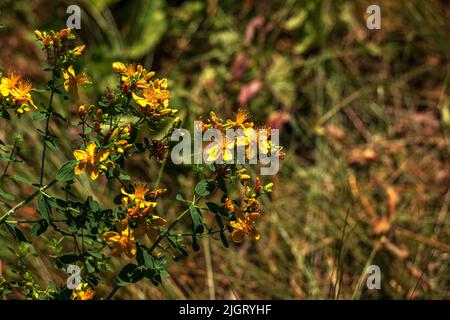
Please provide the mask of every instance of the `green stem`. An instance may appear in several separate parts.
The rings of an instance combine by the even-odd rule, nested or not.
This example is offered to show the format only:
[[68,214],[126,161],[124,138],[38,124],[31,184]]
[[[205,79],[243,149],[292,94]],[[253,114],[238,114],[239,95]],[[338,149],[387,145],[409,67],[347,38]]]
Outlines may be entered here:
[[13,148],[10,154],[9,160],[6,166],[0,179],[0,184],[2,183],[5,176],[12,160],[14,155],[15,149],[16,151],[17,142],[15,142],[13,146]]
[[41,192],[50,187],[55,183],[56,183],[56,180],[53,180],[53,181],[46,185],[41,187],[36,191],[28,197],[22,201],[8,211],[1,217],[0,218],[0,224],[2,224],[11,214],[15,213],[15,211],[31,201]]
[[45,129],[45,133],[43,139],[43,150],[41,162],[40,182],[40,186],[42,186],[43,182],[44,173],[45,159],[47,147],[46,139],[47,141],[49,134],[49,128],[50,120],[52,113],[52,104],[55,91],[55,70],[57,62],[57,58],[55,56],[55,59],[52,70],[52,76],[51,93],[48,105],[46,111],[50,113],[47,116]]

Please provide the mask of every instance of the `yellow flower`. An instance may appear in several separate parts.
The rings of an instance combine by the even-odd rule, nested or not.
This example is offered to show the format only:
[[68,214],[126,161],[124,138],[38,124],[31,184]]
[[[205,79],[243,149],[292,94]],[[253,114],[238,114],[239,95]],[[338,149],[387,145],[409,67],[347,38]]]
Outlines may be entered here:
[[148,207],[153,206],[151,207],[156,207],[156,202],[152,202],[147,200],[151,191],[146,184],[138,183],[133,185],[134,189],[133,193],[127,193],[125,189],[121,187],[121,192],[124,196],[122,198],[122,203],[131,207],[137,206],[141,208]]
[[12,99],[13,104],[19,106],[19,108],[15,111],[21,114],[26,111],[30,111],[29,107],[30,105],[37,109],[37,108],[32,99],[30,92],[32,90],[32,86],[29,82],[22,80],[20,80],[15,88],[11,91],[11,95],[13,96],[13,101]]
[[75,158],[78,162],[77,166],[75,168],[75,174],[79,175],[87,171],[90,176],[92,180],[96,180],[99,174],[99,164],[107,159],[109,155],[109,151],[103,151],[97,152],[97,148],[96,144],[92,141],[87,144],[86,150],[74,150],[73,154]]
[[129,228],[127,220],[123,220],[117,224],[117,231],[109,231],[104,233],[103,237],[106,242],[112,246],[112,254],[117,256],[124,253],[130,258],[136,255],[137,248],[135,243],[135,239],[133,230]]
[[0,92],[3,97],[6,97],[10,95],[12,91],[16,86],[21,79],[21,76],[13,72],[9,72],[7,77],[2,77],[0,85]]
[[234,141],[230,142],[227,143],[226,139],[224,137],[223,139],[222,146],[218,143],[213,144],[212,146],[208,146],[206,150],[206,154],[208,155],[207,161],[209,162],[213,162],[220,158],[222,155],[222,160],[225,162],[231,160],[233,160],[234,148]]
[[156,228],[164,225],[168,222],[166,220],[156,215],[152,215],[151,217],[144,219],[143,220],[136,230],[136,236],[137,238],[141,238],[145,235],[147,235],[148,239],[152,241],[152,242],[156,241],[158,233],[156,229]]
[[133,98],[138,105],[144,108],[150,107],[152,109],[157,109],[158,107],[162,107],[167,108],[169,104],[170,92],[167,88],[167,79],[156,79],[144,89],[142,93],[142,97],[138,96],[133,92],[132,94]]
[[238,109],[237,113],[234,115],[236,116],[235,121],[229,120],[227,120],[227,124],[237,128],[249,128],[254,126],[253,122],[246,122],[249,118],[250,117],[250,113],[247,111],[242,109]]
[[78,87],[90,83],[88,76],[84,73],[83,72],[76,75],[73,66],[71,66],[66,70],[62,70],[62,73],[65,80],[64,84],[64,88],[66,92],[72,91],[76,99],[80,98],[79,97],[78,92]]
[[247,214],[245,217],[243,213],[239,212],[236,215],[236,221],[229,221],[228,223],[234,230],[231,235],[233,242],[238,243],[242,243],[246,235],[250,237],[255,240],[260,240],[260,232],[256,229],[255,224],[256,219],[261,215],[256,212],[252,212]]
[[126,65],[121,62],[114,62],[112,66],[114,72],[120,74],[123,87],[127,92],[129,88],[132,90],[138,88],[142,89],[148,87],[148,80],[156,73],[152,72],[148,72],[142,65],[130,64]]
[[80,283],[77,288],[72,291],[72,299],[75,300],[92,300],[95,295],[95,291],[89,287],[89,284],[85,283]]
[[112,66],[113,72],[121,74],[126,72],[127,70],[127,68],[125,64],[121,62],[113,62]]

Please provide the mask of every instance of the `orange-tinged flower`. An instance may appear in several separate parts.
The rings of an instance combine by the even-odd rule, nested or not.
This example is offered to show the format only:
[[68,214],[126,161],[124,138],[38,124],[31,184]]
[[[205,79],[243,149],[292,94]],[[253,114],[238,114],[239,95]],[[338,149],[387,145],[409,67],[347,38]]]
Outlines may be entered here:
[[72,291],[72,299],[75,300],[89,300],[93,299],[95,295],[95,291],[91,288],[90,288],[89,284],[85,283],[80,283],[77,288]]
[[19,108],[15,110],[17,111],[15,112],[22,113],[30,110],[29,107],[30,105],[37,109],[37,108],[33,101],[30,93],[32,89],[32,87],[31,83],[27,81],[22,80],[20,81],[19,81],[16,87],[11,91],[11,95],[13,96],[13,104],[19,106]]
[[256,212],[252,212],[245,215],[239,211],[236,215],[236,221],[229,221],[228,223],[234,230],[231,235],[233,242],[238,243],[242,243],[246,235],[255,240],[260,240],[260,233],[255,226],[255,222],[260,215],[260,214]]
[[78,87],[90,83],[88,76],[84,73],[80,73],[77,75],[74,70],[73,66],[71,66],[66,70],[62,70],[62,73],[65,80],[64,84],[64,88],[66,92],[72,91],[76,99],[80,98],[79,97],[78,91]]
[[10,95],[12,91],[16,86],[21,79],[21,76],[13,72],[9,72],[7,77],[3,77],[1,78],[0,89],[0,94],[4,97],[6,97]]
[[133,98],[138,105],[144,108],[150,107],[151,109],[155,109],[159,107],[167,108],[169,104],[170,92],[167,88],[167,79],[155,79],[149,86],[144,89],[142,93],[142,97],[138,96],[133,92],[132,94]]
[[137,183],[133,185],[134,189],[133,193],[127,193],[125,189],[121,187],[121,192],[124,196],[122,198],[122,203],[131,207],[137,206],[141,208],[152,206],[152,207],[156,207],[156,202],[149,201],[147,200],[149,196],[151,191],[147,184]]
[[232,127],[241,128],[249,128],[254,126],[253,122],[247,122],[250,116],[250,113],[247,111],[243,109],[238,109],[237,113],[235,115],[235,121],[229,120],[227,120],[227,124],[234,126]]
[[79,175],[87,171],[90,176],[92,180],[96,180],[99,174],[99,166],[102,162],[106,161],[109,155],[109,151],[102,151],[98,152],[96,144],[92,140],[87,144],[86,150],[74,150],[73,154],[75,158],[78,162],[77,166],[75,168],[75,174]]
[[117,73],[121,75],[121,81],[125,88],[135,89],[145,89],[148,85],[148,80],[156,73],[147,71],[142,65],[130,64],[125,65],[124,63],[120,62],[114,62],[112,66],[113,72]]
[[112,246],[112,254],[116,256],[125,253],[129,258],[135,256],[137,249],[135,241],[134,230],[130,229],[127,220],[121,220],[117,225],[117,231],[109,231],[104,233],[103,237],[106,242]]

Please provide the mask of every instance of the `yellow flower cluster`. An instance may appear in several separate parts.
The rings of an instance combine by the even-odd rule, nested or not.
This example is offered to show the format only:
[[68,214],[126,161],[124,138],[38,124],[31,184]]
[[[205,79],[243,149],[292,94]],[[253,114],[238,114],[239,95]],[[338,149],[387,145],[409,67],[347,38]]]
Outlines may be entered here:
[[[270,139],[270,128],[261,127],[256,129],[253,122],[249,121],[250,114],[246,111],[240,108],[235,115],[235,120],[228,119],[224,121],[217,117],[215,113],[211,112],[207,123],[203,124],[202,131],[213,129],[219,130],[222,134],[223,140],[221,144],[215,144],[211,147],[207,148],[205,151],[208,156],[207,160],[211,162],[215,161],[221,156],[225,162],[233,159],[235,147],[244,147],[245,151],[246,161],[257,156],[255,153],[257,149],[262,154],[269,155],[275,151],[282,160],[285,155],[281,146],[275,146]],[[227,141],[225,129],[242,130],[243,136],[234,137],[233,141]],[[255,149],[252,144],[256,145]]]
[[0,88],[0,92],[1,96],[9,102],[15,108],[14,110],[19,114],[30,111],[30,105],[37,109],[36,105],[35,105],[31,96],[32,85],[29,81],[25,80],[19,75],[13,72],[9,72],[7,76],[1,78]]
[[[125,207],[127,214],[127,219],[120,221],[116,227],[117,231],[109,231],[104,234],[104,240],[108,243],[112,245],[112,255],[119,255],[124,253],[129,257],[133,257],[136,253],[136,247],[135,240],[147,236],[150,241],[155,241],[157,237],[157,228],[166,224],[166,220],[153,213],[156,206],[158,197],[167,190],[165,189],[159,189],[151,190],[147,185],[140,183],[134,184],[132,192],[127,192],[124,187],[121,189],[122,199],[122,203]],[[129,227],[132,222],[133,227]]]
[[242,243],[246,235],[252,239],[257,240],[261,239],[260,233],[256,227],[256,222],[261,214],[260,204],[258,198],[263,192],[270,193],[274,184],[270,183],[263,187],[258,177],[257,177],[253,188],[246,186],[244,204],[243,210],[233,204],[233,203],[228,197],[225,201],[225,209],[229,212],[235,213],[235,220],[229,221],[228,225],[234,229],[231,235],[233,242],[238,243]]
[[113,71],[119,74],[121,80],[120,89],[123,94],[128,95],[131,93],[131,96],[136,103],[140,108],[141,113],[149,117],[154,120],[157,120],[167,116],[176,114],[177,110],[169,108],[170,91],[168,89],[168,82],[166,78],[158,79],[151,79],[155,74],[155,72],[149,72],[139,64],[125,64],[121,62],[113,62]]

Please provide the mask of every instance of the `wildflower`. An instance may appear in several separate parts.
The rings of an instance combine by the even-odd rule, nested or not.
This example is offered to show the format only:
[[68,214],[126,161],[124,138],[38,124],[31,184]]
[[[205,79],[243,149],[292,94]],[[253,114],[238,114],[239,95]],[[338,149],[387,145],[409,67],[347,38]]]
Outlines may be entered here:
[[136,236],[137,238],[141,238],[145,235],[147,235],[148,239],[152,241],[152,242],[156,241],[158,233],[156,228],[164,225],[168,222],[166,220],[156,215],[153,215],[143,220],[136,230]]
[[66,70],[62,70],[62,73],[65,80],[64,84],[64,88],[66,92],[72,91],[76,99],[80,98],[79,97],[78,92],[78,87],[90,83],[88,76],[84,73],[83,72],[76,75],[73,66],[71,66]]
[[18,107],[15,111],[20,114],[30,110],[29,106],[32,106],[37,109],[37,108],[32,99],[31,94],[32,86],[30,82],[25,80],[19,75],[13,72],[9,72],[7,77],[2,77],[0,84],[0,94],[4,97],[12,97],[11,101],[13,105]]
[[131,207],[137,207],[141,208],[148,207],[156,207],[156,202],[146,200],[150,197],[150,191],[149,187],[145,184],[140,183],[136,183],[133,187],[133,193],[129,193],[123,188],[121,188],[121,192],[123,195],[122,199],[122,203]]
[[91,288],[90,287],[88,283],[80,283],[77,288],[72,291],[72,299],[75,300],[92,300],[95,295],[95,291]]
[[7,77],[2,77],[0,85],[0,92],[3,97],[6,97],[10,95],[12,91],[16,86],[21,79],[21,76],[13,72],[9,72]]
[[255,240],[260,240],[260,232],[256,229],[255,224],[256,219],[261,215],[256,212],[249,213],[245,216],[241,211],[236,214],[236,221],[229,221],[228,223],[234,230],[231,235],[233,242],[238,243],[242,243],[246,235]]
[[[170,92],[167,88],[167,79],[156,79],[144,89],[142,93],[142,97],[138,96],[133,91],[132,96],[135,102],[140,106],[145,109],[149,107],[154,110],[158,108],[158,107],[162,107],[167,108],[169,103]],[[171,109],[167,109],[170,111],[167,113],[170,113]]]
[[134,231],[128,227],[128,220],[121,220],[117,225],[117,231],[109,231],[104,233],[103,237],[106,242],[112,246],[112,255],[120,255],[124,252],[128,257],[132,257],[136,254],[137,248],[135,242]]
[[136,89],[145,89],[148,85],[148,80],[156,73],[152,72],[149,72],[141,65],[130,64],[126,65],[121,62],[114,62],[112,66],[113,72],[120,74],[122,83],[121,90],[124,93],[128,93],[128,90],[134,91]]
[[38,30],[33,31],[40,42],[46,47],[52,46],[55,47],[62,47],[63,44],[65,40],[70,39],[74,39],[75,37],[69,28],[64,28],[66,29],[63,29],[58,32],[56,32],[52,30],[48,33],[44,31],[42,32]]
[[37,108],[32,99],[30,92],[32,90],[32,86],[30,82],[22,80],[20,80],[17,85],[11,92],[13,99],[12,101],[14,105],[19,106],[16,110],[17,113],[21,114],[25,112],[30,110],[29,107],[30,105],[37,109]]
[[226,138],[223,138],[222,145],[218,143],[214,143],[208,146],[206,150],[206,154],[208,155],[207,161],[212,162],[216,161],[222,157],[222,160],[226,162],[227,161],[233,160],[234,150],[234,141],[229,142],[228,143]]
[[86,150],[74,150],[73,154],[75,158],[78,162],[77,166],[75,168],[75,174],[79,175],[87,171],[90,176],[92,180],[96,180],[99,174],[99,170],[101,163],[106,161],[109,155],[109,151],[97,151],[97,146],[92,140],[87,144]]
[[227,120],[227,124],[232,126],[236,128],[250,128],[254,126],[253,122],[247,122],[248,118],[249,120],[250,115],[248,111],[241,109],[239,109],[235,115],[235,121],[229,120]]

